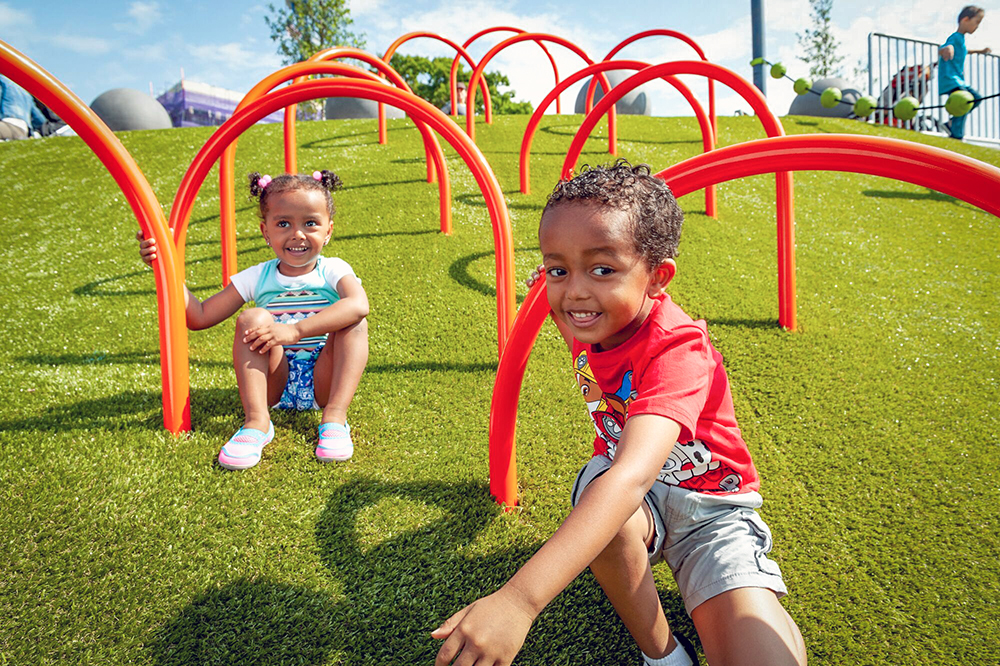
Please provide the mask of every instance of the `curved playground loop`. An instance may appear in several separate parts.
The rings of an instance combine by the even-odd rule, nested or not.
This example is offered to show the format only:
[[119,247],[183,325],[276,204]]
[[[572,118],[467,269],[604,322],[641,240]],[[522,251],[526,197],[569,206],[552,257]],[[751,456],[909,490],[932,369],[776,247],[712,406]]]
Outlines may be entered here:
[[[470,68],[475,68],[476,64],[464,47],[459,45],[451,40],[432,32],[416,31],[400,36],[386,50],[382,57],[383,61],[388,64],[399,47],[408,41],[418,38],[430,38],[448,45],[456,51],[455,61],[453,61],[453,72],[456,67],[455,63],[460,57],[465,59]],[[492,106],[487,85],[483,87],[483,97],[486,122],[492,124]],[[454,75],[452,75],[450,85],[450,94],[452,114],[455,117],[457,89]],[[471,103],[475,99],[474,91],[470,90],[467,99],[467,108],[475,106]]]
[[[465,132],[440,110],[409,92],[383,60],[357,49],[328,49],[299,64],[276,72],[255,87],[232,116],[206,142],[188,168],[176,193],[168,222],[146,178],[116,136],[77,96],[33,61],[0,40],[0,69],[67,122],[109,171],[132,208],[144,236],[156,238],[160,256],[152,263],[156,286],[165,428],[175,434],[190,429],[189,357],[184,302],[184,257],[187,225],[196,196],[216,159],[231,160],[237,137],[264,116],[285,107],[285,167],[296,172],[294,105],[321,97],[358,97],[401,108],[421,130],[428,156],[428,182],[437,173],[446,193],[447,174],[437,134],[445,138],[470,169],[485,199],[493,230],[497,279],[497,328],[499,361],[489,417],[490,490],[498,502],[512,509],[517,503],[515,430],[519,395],[531,349],[549,311],[542,277],[531,289],[515,316],[513,248],[510,220],[503,194],[490,166],[474,143],[474,114],[467,115]],[[587,137],[605,113],[609,116],[609,142],[614,155],[614,102],[637,86],[658,77],[674,85],[689,102],[701,126],[705,151],[658,173],[678,197],[730,180],[769,173],[776,173],[778,221],[779,323],[789,331],[795,328],[794,246],[791,172],[801,170],[844,171],[885,177],[934,189],[1000,216],[1000,169],[945,150],[888,138],[848,135],[806,135],[787,137],[757,90],[733,72],[703,60],[646,65],[637,61],[607,61],[597,65],[575,45],[553,35],[520,32],[496,45],[476,64],[465,54],[474,71],[469,84],[469,101],[490,59],[505,48],[521,41],[555,42],[578,54],[590,65],[561,83],[543,101],[546,108],[567,86],[591,74],[608,92],[587,114],[571,144],[563,168],[564,176],[572,170]],[[750,103],[769,137],[715,150],[714,80],[728,85]],[[688,89],[671,78],[683,74],[704,76],[709,79],[710,100],[708,116]],[[387,86],[373,73],[326,61],[342,57],[363,60],[399,87]],[[642,68],[612,90],[604,73],[608,69]],[[635,39],[673,31],[647,31],[628,38],[609,52],[609,58]],[[415,37],[433,37],[465,50],[431,33],[409,33],[386,52]],[[301,77],[322,72],[344,76],[300,82]],[[466,44],[487,33],[514,28],[496,28],[474,35]],[[487,89],[483,90],[488,123],[490,114]],[[380,142],[385,140],[384,117],[380,118]],[[441,195],[442,216],[451,196]],[[280,89],[273,89],[291,77],[293,83]],[[526,131],[525,140],[530,152],[531,137]]]
[[[222,285],[228,285],[230,276],[237,272],[235,213],[235,193],[234,168],[237,142],[235,138],[226,148],[219,162],[220,219],[222,251]],[[310,74],[331,74],[382,82],[377,75],[348,64],[325,61],[307,61],[285,67],[264,78],[249,91],[237,106],[237,111],[290,79],[300,83]],[[427,155],[428,181],[433,183],[434,172],[439,173],[440,225],[441,233],[451,234],[450,185],[443,152],[437,139],[424,122],[414,121],[421,134]],[[395,86],[407,92],[413,93],[400,75],[379,60],[374,60],[385,68],[385,73]],[[286,107],[286,122],[294,122],[295,106]],[[295,144],[285,144],[286,166],[290,151],[294,163]]]
[[[1000,169],[946,150],[889,138],[849,135],[800,135],[772,137],[726,147],[692,157],[658,173],[678,197],[709,185],[761,174],[786,171],[843,171],[891,178],[935,190],[972,204],[1000,218],[1000,199],[995,194],[1000,188]],[[497,371],[490,411],[489,437],[490,490],[498,503],[510,509],[517,505],[516,442],[516,418],[520,392],[528,359],[541,327],[550,311],[545,295],[544,274],[531,288],[515,319],[508,344]]]
[[[457,107],[456,103],[457,91],[457,76],[460,54],[453,59],[449,76],[450,86],[451,116],[457,119]],[[496,26],[479,31],[467,39],[462,45],[466,50],[476,41],[483,36],[497,32],[511,32],[519,34],[528,32],[518,28],[507,26]],[[559,85],[559,76],[558,67],[553,56],[543,41],[536,41],[549,60],[553,70],[555,81],[555,85]],[[561,106],[559,98],[556,98],[556,113],[561,114]],[[488,86],[484,86],[484,95],[488,90]],[[467,103],[467,115],[470,107]]]
[[[654,78],[687,74],[704,76],[722,82],[739,94],[752,108],[769,137],[784,136],[784,130],[779,120],[768,107],[765,99],[758,89],[734,72],[718,65],[699,61],[678,61],[646,67],[616,86],[588,113],[573,139],[562,168],[562,178],[570,177],[588,136],[606,110],[613,107],[615,102],[630,91]],[[779,325],[792,332],[796,329],[796,301],[793,180],[790,172],[776,172],[777,263],[778,277]]]
[[[605,61],[585,67],[567,78],[550,91],[532,114],[523,136],[519,158],[520,186],[522,194],[530,194],[530,155],[533,139],[545,111],[553,99],[558,100],[558,95],[571,85],[597,72],[626,69],[641,70],[649,66],[648,63],[629,60]],[[715,134],[709,118],[689,88],[674,76],[661,76],[662,79],[676,88],[688,102],[694,112],[702,134],[703,149],[706,153],[715,147]],[[716,203],[714,186],[705,187],[705,199],[706,215],[716,218]],[[611,95],[616,95],[613,88]]]
[[[588,66],[596,63],[579,47],[570,41],[558,36],[545,33],[520,33],[502,41],[490,49],[479,62],[472,73],[468,86],[468,99],[473,100],[480,80],[483,76],[486,66],[492,58],[505,49],[513,45],[526,41],[532,41],[540,43],[548,41],[558,44],[570,50],[584,60]],[[616,153],[615,111],[613,107],[608,113],[609,131],[609,151],[612,155]],[[466,133],[475,141],[475,115],[466,113]],[[611,90],[611,85],[604,73],[600,71],[597,78],[606,92]],[[489,88],[484,85],[484,90]],[[492,122],[487,118],[487,123]]]
[[493,227],[497,277],[498,354],[503,351],[515,311],[513,272],[513,247],[509,217],[501,189],[488,163],[473,142],[442,112],[411,93],[368,80],[354,79],[323,79],[291,85],[248,102],[210,137],[185,173],[172,206],[169,225],[147,180],[127,150],[94,112],[58,80],[20,52],[0,40],[0,70],[58,114],[76,132],[110,172],[132,208],[143,234],[156,240],[160,255],[152,262],[156,285],[160,339],[163,417],[164,428],[175,434],[191,429],[188,341],[184,302],[184,262],[186,230],[194,200],[211,167],[240,134],[266,115],[309,99],[346,96],[370,99],[401,108],[417,121],[445,137],[470,168],[484,196]]
[[[652,36],[663,36],[677,39],[692,47],[703,62],[709,62],[702,48],[692,38],[685,34],[674,30],[664,29],[651,29],[634,34],[623,40],[608,52],[602,61],[611,61],[622,49],[635,42]],[[712,131],[714,135],[718,134],[715,99],[714,80],[710,78],[708,82],[708,93],[709,109],[708,113],[711,120]],[[591,81],[587,91],[587,108],[590,108],[596,87],[595,82]]]

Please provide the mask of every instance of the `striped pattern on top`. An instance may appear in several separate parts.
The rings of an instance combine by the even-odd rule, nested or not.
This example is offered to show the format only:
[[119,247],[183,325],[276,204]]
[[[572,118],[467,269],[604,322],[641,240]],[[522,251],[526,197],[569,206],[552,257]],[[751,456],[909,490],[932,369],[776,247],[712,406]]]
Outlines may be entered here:
[[[266,306],[266,310],[270,312],[279,323],[294,324],[307,318],[328,307],[332,304],[328,299],[312,290],[305,289],[287,291],[273,298]],[[310,352],[325,343],[327,335],[323,335],[304,338],[296,344],[284,346],[286,351],[303,352]]]

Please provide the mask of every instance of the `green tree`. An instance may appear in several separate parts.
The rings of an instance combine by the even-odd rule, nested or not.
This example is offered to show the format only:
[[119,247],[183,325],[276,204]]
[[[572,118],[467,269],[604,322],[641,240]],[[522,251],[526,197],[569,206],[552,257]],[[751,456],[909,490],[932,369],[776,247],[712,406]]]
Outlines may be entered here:
[[337,46],[351,46],[364,49],[365,43],[363,35],[358,35],[348,30],[353,23],[346,0],[285,0],[285,8],[279,8],[272,4],[268,6],[271,13],[264,19],[271,31],[271,38],[276,42],[284,64],[293,64],[307,59],[318,51]]
[[836,53],[840,43],[833,37],[831,30],[831,16],[833,0],[810,0],[812,23],[812,28],[797,34],[799,46],[804,50],[805,55],[797,57],[811,66],[809,71],[810,77],[817,78],[836,76],[840,74],[840,64],[844,59]]
[[[283,64],[288,65],[306,60],[316,52],[338,46],[351,46],[364,49],[365,43],[363,36],[353,33],[349,29],[353,22],[346,0],[285,0],[283,9],[269,3],[270,14],[264,18],[271,31],[271,37],[277,44],[279,54],[283,56]],[[297,118],[310,120],[323,118],[323,100],[310,100],[297,105]]]
[[[390,64],[404,79],[416,95],[439,107],[450,101],[449,80],[452,58],[445,57],[429,58],[418,56],[405,55],[397,53],[393,55]],[[508,88],[510,84],[507,76],[497,71],[487,72],[483,75],[489,90],[493,112],[499,114],[530,114],[534,109],[529,102],[519,102],[514,100],[516,92]],[[457,74],[458,81],[468,81],[472,74],[460,63]],[[476,100],[476,113],[482,113],[484,109],[480,90],[482,81],[477,89]],[[500,85],[505,88],[506,92],[499,92]]]

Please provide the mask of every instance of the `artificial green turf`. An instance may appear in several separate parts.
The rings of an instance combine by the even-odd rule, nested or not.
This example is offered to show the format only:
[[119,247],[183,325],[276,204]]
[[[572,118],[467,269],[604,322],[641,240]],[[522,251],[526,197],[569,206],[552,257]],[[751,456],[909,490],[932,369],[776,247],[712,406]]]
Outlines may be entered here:
[[[351,413],[357,453],[349,463],[323,466],[312,455],[317,414],[276,414],[277,435],[257,469],[232,474],[214,464],[218,448],[242,421],[231,365],[231,322],[190,336],[193,433],[175,439],[162,430],[154,281],[137,257],[133,214],[111,178],[78,138],[0,144],[2,261],[0,351],[0,664],[431,664],[437,645],[427,633],[448,615],[499,586],[550,535],[568,511],[568,486],[589,452],[592,434],[558,335],[546,326],[530,361],[521,400],[518,453],[522,506],[509,515],[496,508],[488,493],[487,418],[497,357],[491,222],[474,180],[450,150],[455,232],[450,238],[438,234],[437,186],[427,184],[419,135],[407,121],[392,121],[388,146],[378,146],[372,121],[300,123],[300,169],[334,168],[343,178],[331,252],[353,264],[372,302],[370,363]],[[704,318],[729,370],[738,417],[763,479],[764,509],[791,594],[784,603],[803,631],[812,664],[1000,663],[1000,520],[998,334],[998,220],[967,204],[905,183],[849,174],[799,173],[796,179],[799,333],[777,329],[773,177],[763,176],[719,186],[719,219],[705,218],[701,192],[683,198],[687,219],[672,295],[694,316]],[[590,575],[585,573],[540,616],[516,664],[637,664],[638,652]],[[517,158],[525,116],[477,127],[478,140],[508,197],[520,276],[537,263],[537,218],[580,116],[547,117],[533,144],[531,197],[518,194]],[[121,134],[166,209],[189,163],[211,128]],[[660,168],[701,151],[694,119],[620,117],[621,154]],[[219,288],[218,200],[214,170],[195,205],[187,245],[188,285],[203,298]],[[856,132],[923,141],[1000,165],[1000,153],[850,121],[786,118],[787,133]],[[255,127],[239,141],[237,173],[282,171],[280,126]],[[269,259],[250,203],[239,198],[240,266]],[[672,624],[694,637],[669,573],[661,564],[655,574]],[[719,118],[721,146],[764,136],[754,118]],[[606,162],[605,141],[592,139],[581,161]]]

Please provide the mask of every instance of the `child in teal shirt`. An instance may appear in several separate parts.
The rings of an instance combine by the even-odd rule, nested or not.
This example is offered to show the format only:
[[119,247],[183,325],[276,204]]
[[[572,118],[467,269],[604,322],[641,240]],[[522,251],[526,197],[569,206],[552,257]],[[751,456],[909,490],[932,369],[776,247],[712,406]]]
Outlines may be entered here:
[[[988,47],[970,52],[965,45],[965,35],[974,33],[978,28],[986,12],[981,7],[969,5],[963,8],[958,17],[958,30],[950,35],[939,51],[940,60],[938,70],[940,94],[947,95],[957,90],[964,90],[972,94],[975,101],[972,109],[979,105],[982,98],[978,92],[966,84],[964,77],[964,66],[967,53],[989,54],[992,50]],[[962,140],[967,114],[952,118],[949,125],[951,138]]]

